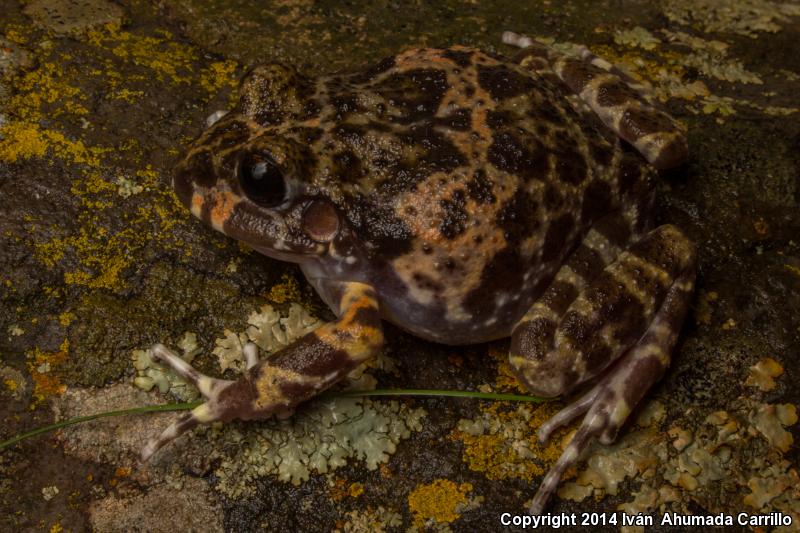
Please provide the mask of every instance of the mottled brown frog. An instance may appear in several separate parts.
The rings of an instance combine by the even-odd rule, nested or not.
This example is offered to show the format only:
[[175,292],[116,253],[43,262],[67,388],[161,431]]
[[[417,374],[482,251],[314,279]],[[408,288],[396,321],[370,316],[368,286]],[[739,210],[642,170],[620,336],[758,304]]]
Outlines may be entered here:
[[584,414],[580,428],[539,487],[530,512],[539,514],[565,471],[594,438],[610,444],[631,410],[666,369],[690,299],[695,275],[695,245],[674,225],[653,226],[654,171],[679,165],[687,155],[686,140],[674,120],[655,108],[633,80],[584,49],[580,58],[568,57],[520,35],[505,33],[504,41],[523,49],[513,61],[467,47],[408,50],[357,72],[308,78],[281,64],[253,69],[242,81],[239,104],[199,135],[176,170],[174,185],[178,197],[201,221],[268,256],[295,263],[338,317],[268,359],[258,362],[254,345],[246,346],[247,372],[236,382],[204,377],[160,344],[153,352],[198,386],[207,402],[176,422],[142,451],[143,459],[196,424],[238,418],[246,420],[290,413],[294,406],[328,388],[356,366],[377,354],[383,345],[382,319],[422,338],[451,345],[478,343],[511,336],[510,363],[520,380],[534,394],[552,398],[588,384],[585,393],[541,427],[539,438],[545,441],[555,429]]

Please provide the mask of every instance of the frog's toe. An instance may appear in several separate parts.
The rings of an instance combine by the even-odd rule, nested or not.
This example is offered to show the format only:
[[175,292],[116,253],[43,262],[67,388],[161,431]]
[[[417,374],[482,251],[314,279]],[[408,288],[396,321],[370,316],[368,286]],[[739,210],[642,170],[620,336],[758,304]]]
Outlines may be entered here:
[[163,447],[179,437],[186,432],[192,429],[201,423],[209,423],[219,418],[214,413],[208,404],[202,404],[189,413],[183,415],[179,419],[169,426],[157,437],[148,441],[148,442],[142,449],[140,455],[140,459],[142,463],[147,462],[153,454]]
[[[207,402],[197,407],[181,417],[167,428],[156,438],[150,440],[141,451],[140,457],[142,462],[147,462],[152,455],[161,448],[201,423],[208,423],[218,420],[226,420],[231,418],[241,410],[241,401],[233,401],[239,398],[235,393],[238,389],[234,386],[237,382],[213,378],[200,373],[175,353],[161,344],[157,344],[150,350],[154,357],[170,367],[184,379],[196,386]],[[249,366],[252,359],[257,357],[254,348],[246,347],[245,356]]]
[[[154,357],[172,368],[175,372],[198,388],[201,394],[208,399],[216,399],[219,395],[220,391],[234,383],[233,381],[214,378],[202,374],[181,358],[174,352],[165,347],[163,344],[157,344],[150,350]],[[250,364],[250,358],[247,359],[248,369]],[[247,350],[244,355],[248,358],[248,352]],[[251,353],[249,357],[254,357]]]
[[560,411],[541,426],[538,432],[538,438],[541,443],[546,443],[555,430],[568,424],[573,420],[587,412],[593,404],[597,396],[599,389],[595,387],[590,390],[579,399],[569,405]]

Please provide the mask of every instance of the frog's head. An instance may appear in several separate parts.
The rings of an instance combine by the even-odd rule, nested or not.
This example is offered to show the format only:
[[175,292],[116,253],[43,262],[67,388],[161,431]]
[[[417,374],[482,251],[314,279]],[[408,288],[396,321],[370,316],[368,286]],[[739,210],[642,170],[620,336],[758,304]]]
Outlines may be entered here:
[[184,158],[176,168],[173,183],[178,198],[193,214],[212,227],[266,255],[283,260],[302,262],[306,257],[324,254],[342,226],[338,211],[314,183],[318,173],[315,155],[304,138],[296,133],[304,130],[295,126],[308,120],[306,81],[289,68],[276,65],[256,68],[246,76],[241,84],[239,105],[211,124],[189,148]]

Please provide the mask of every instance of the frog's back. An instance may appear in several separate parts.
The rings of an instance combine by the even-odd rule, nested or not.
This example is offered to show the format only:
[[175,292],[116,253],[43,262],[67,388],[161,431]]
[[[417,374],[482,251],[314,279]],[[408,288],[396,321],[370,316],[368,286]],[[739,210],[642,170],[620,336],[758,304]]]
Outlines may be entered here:
[[[618,152],[598,126],[574,109],[562,88],[516,65],[474,49],[456,47],[448,49],[416,49],[394,56],[363,72],[318,79],[315,91],[321,132],[315,142],[317,186],[335,191],[331,196],[345,215],[363,254],[343,276],[363,278],[376,286],[386,318],[419,335],[442,342],[470,343],[506,336],[592,221],[608,210],[615,201],[605,176]],[[331,275],[309,264],[310,277]]]

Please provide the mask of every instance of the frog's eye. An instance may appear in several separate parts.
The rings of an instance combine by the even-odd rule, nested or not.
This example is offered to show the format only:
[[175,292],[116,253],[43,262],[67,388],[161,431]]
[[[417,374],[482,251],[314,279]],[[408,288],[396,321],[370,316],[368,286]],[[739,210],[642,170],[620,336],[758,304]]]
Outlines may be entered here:
[[238,176],[243,190],[248,199],[263,207],[273,207],[283,202],[286,194],[286,185],[281,170],[269,156],[258,154],[249,154],[242,160],[238,170]]

